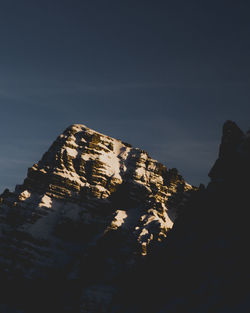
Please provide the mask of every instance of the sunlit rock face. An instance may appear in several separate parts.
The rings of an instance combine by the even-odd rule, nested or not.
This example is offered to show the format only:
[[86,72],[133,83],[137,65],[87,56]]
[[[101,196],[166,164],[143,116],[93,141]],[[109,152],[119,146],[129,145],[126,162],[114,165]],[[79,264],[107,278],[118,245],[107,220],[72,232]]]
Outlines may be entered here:
[[[83,125],[73,125],[64,131],[55,141],[39,162],[31,167],[23,184],[17,186],[14,192],[6,192],[1,196],[0,213],[1,223],[0,262],[2,271],[8,273],[8,277],[42,278],[51,276],[54,269],[67,279],[75,279],[83,276],[93,280],[93,276],[103,283],[111,280],[124,270],[135,265],[139,257],[149,253],[150,246],[165,239],[169,230],[188,199],[194,188],[185,182],[175,169],[169,169],[149,156],[145,151],[92,130]],[[92,286],[90,291],[84,289],[83,295],[84,299],[97,288]],[[100,289],[107,290],[106,286]]]

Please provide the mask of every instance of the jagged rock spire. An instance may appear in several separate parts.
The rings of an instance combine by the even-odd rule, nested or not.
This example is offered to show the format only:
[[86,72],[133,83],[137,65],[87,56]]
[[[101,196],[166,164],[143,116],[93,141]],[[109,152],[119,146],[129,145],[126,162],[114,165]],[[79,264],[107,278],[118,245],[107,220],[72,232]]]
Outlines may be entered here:
[[236,179],[240,176],[242,181],[249,176],[249,168],[250,146],[250,141],[249,137],[242,132],[235,122],[231,121],[226,121],[223,126],[222,137],[219,152],[219,156],[214,165],[209,173],[209,177],[211,178],[212,182],[220,182],[225,181],[229,182]]

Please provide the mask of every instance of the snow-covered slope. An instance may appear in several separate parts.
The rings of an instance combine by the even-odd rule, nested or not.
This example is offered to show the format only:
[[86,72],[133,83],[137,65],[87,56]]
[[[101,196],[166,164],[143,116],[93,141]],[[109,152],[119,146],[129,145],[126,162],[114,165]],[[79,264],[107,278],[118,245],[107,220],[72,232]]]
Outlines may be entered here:
[[121,141],[96,132],[83,125],[76,124],[69,127],[56,140],[38,163],[29,168],[27,177],[22,185],[18,185],[13,193],[7,191],[1,196],[0,213],[1,240],[0,245],[0,260],[1,268],[9,273],[10,277],[14,277],[18,274],[29,278],[42,277],[47,277],[53,269],[62,270],[67,277],[72,278],[78,277],[86,260],[97,262],[97,266],[105,264],[105,271],[101,273],[106,281],[124,269],[136,263],[138,257],[147,254],[152,244],[161,241],[167,237],[168,230],[172,228],[174,221],[192,192],[193,187],[186,183],[178,173],[176,169],[168,169],[163,165],[150,157],[146,152]]

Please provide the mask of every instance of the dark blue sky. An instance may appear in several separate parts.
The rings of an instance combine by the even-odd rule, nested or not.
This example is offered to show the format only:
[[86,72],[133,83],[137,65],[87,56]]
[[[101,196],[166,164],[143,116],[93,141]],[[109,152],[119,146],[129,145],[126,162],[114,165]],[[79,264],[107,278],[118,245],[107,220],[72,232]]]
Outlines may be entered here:
[[148,151],[150,155],[170,167],[177,167],[186,180],[193,184],[207,183],[207,173],[217,156],[223,122],[228,119],[234,120],[246,131],[250,125],[250,6],[249,1],[170,1],[166,1],[54,0],[33,1],[1,0],[0,5],[0,110],[1,147],[0,156],[0,192],[6,187],[13,188],[15,184],[21,183],[27,172],[27,168],[39,159],[59,133],[72,123],[81,123],[106,134],[123,140]]

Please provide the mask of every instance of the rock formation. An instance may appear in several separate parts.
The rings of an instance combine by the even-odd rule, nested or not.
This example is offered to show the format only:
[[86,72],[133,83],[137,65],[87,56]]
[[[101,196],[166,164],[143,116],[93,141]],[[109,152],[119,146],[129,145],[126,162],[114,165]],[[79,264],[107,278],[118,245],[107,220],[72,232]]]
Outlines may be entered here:
[[209,312],[246,313],[250,311],[249,230],[248,213],[250,205],[250,135],[242,132],[234,122],[228,120],[224,125],[218,159],[209,174],[211,181],[207,187],[194,188],[185,182],[176,169],[168,169],[148,156],[146,152],[92,130],[82,125],[73,125],[60,135],[42,159],[30,169],[24,183],[13,192],[6,190],[0,198],[0,218],[1,226],[0,249],[1,313],[57,312],[90,313],[194,313]]
[[[83,125],[73,125],[60,135],[38,163],[29,168],[27,176],[22,185],[18,185],[14,192],[5,191],[1,196],[0,213],[1,238],[0,245],[0,264],[2,277],[12,282],[18,278],[25,279],[25,285],[42,280],[48,282],[45,289],[49,290],[48,281],[58,289],[58,281],[80,281],[77,291],[81,293],[79,297],[81,312],[106,312],[104,308],[113,298],[116,289],[114,283],[122,273],[136,266],[142,257],[147,255],[152,247],[166,238],[175,220],[182,210],[195,188],[185,182],[176,169],[169,169],[149,156],[146,152],[121,141],[109,137],[92,130]],[[97,311],[102,307],[104,311]],[[41,283],[37,283],[40,289]]]

